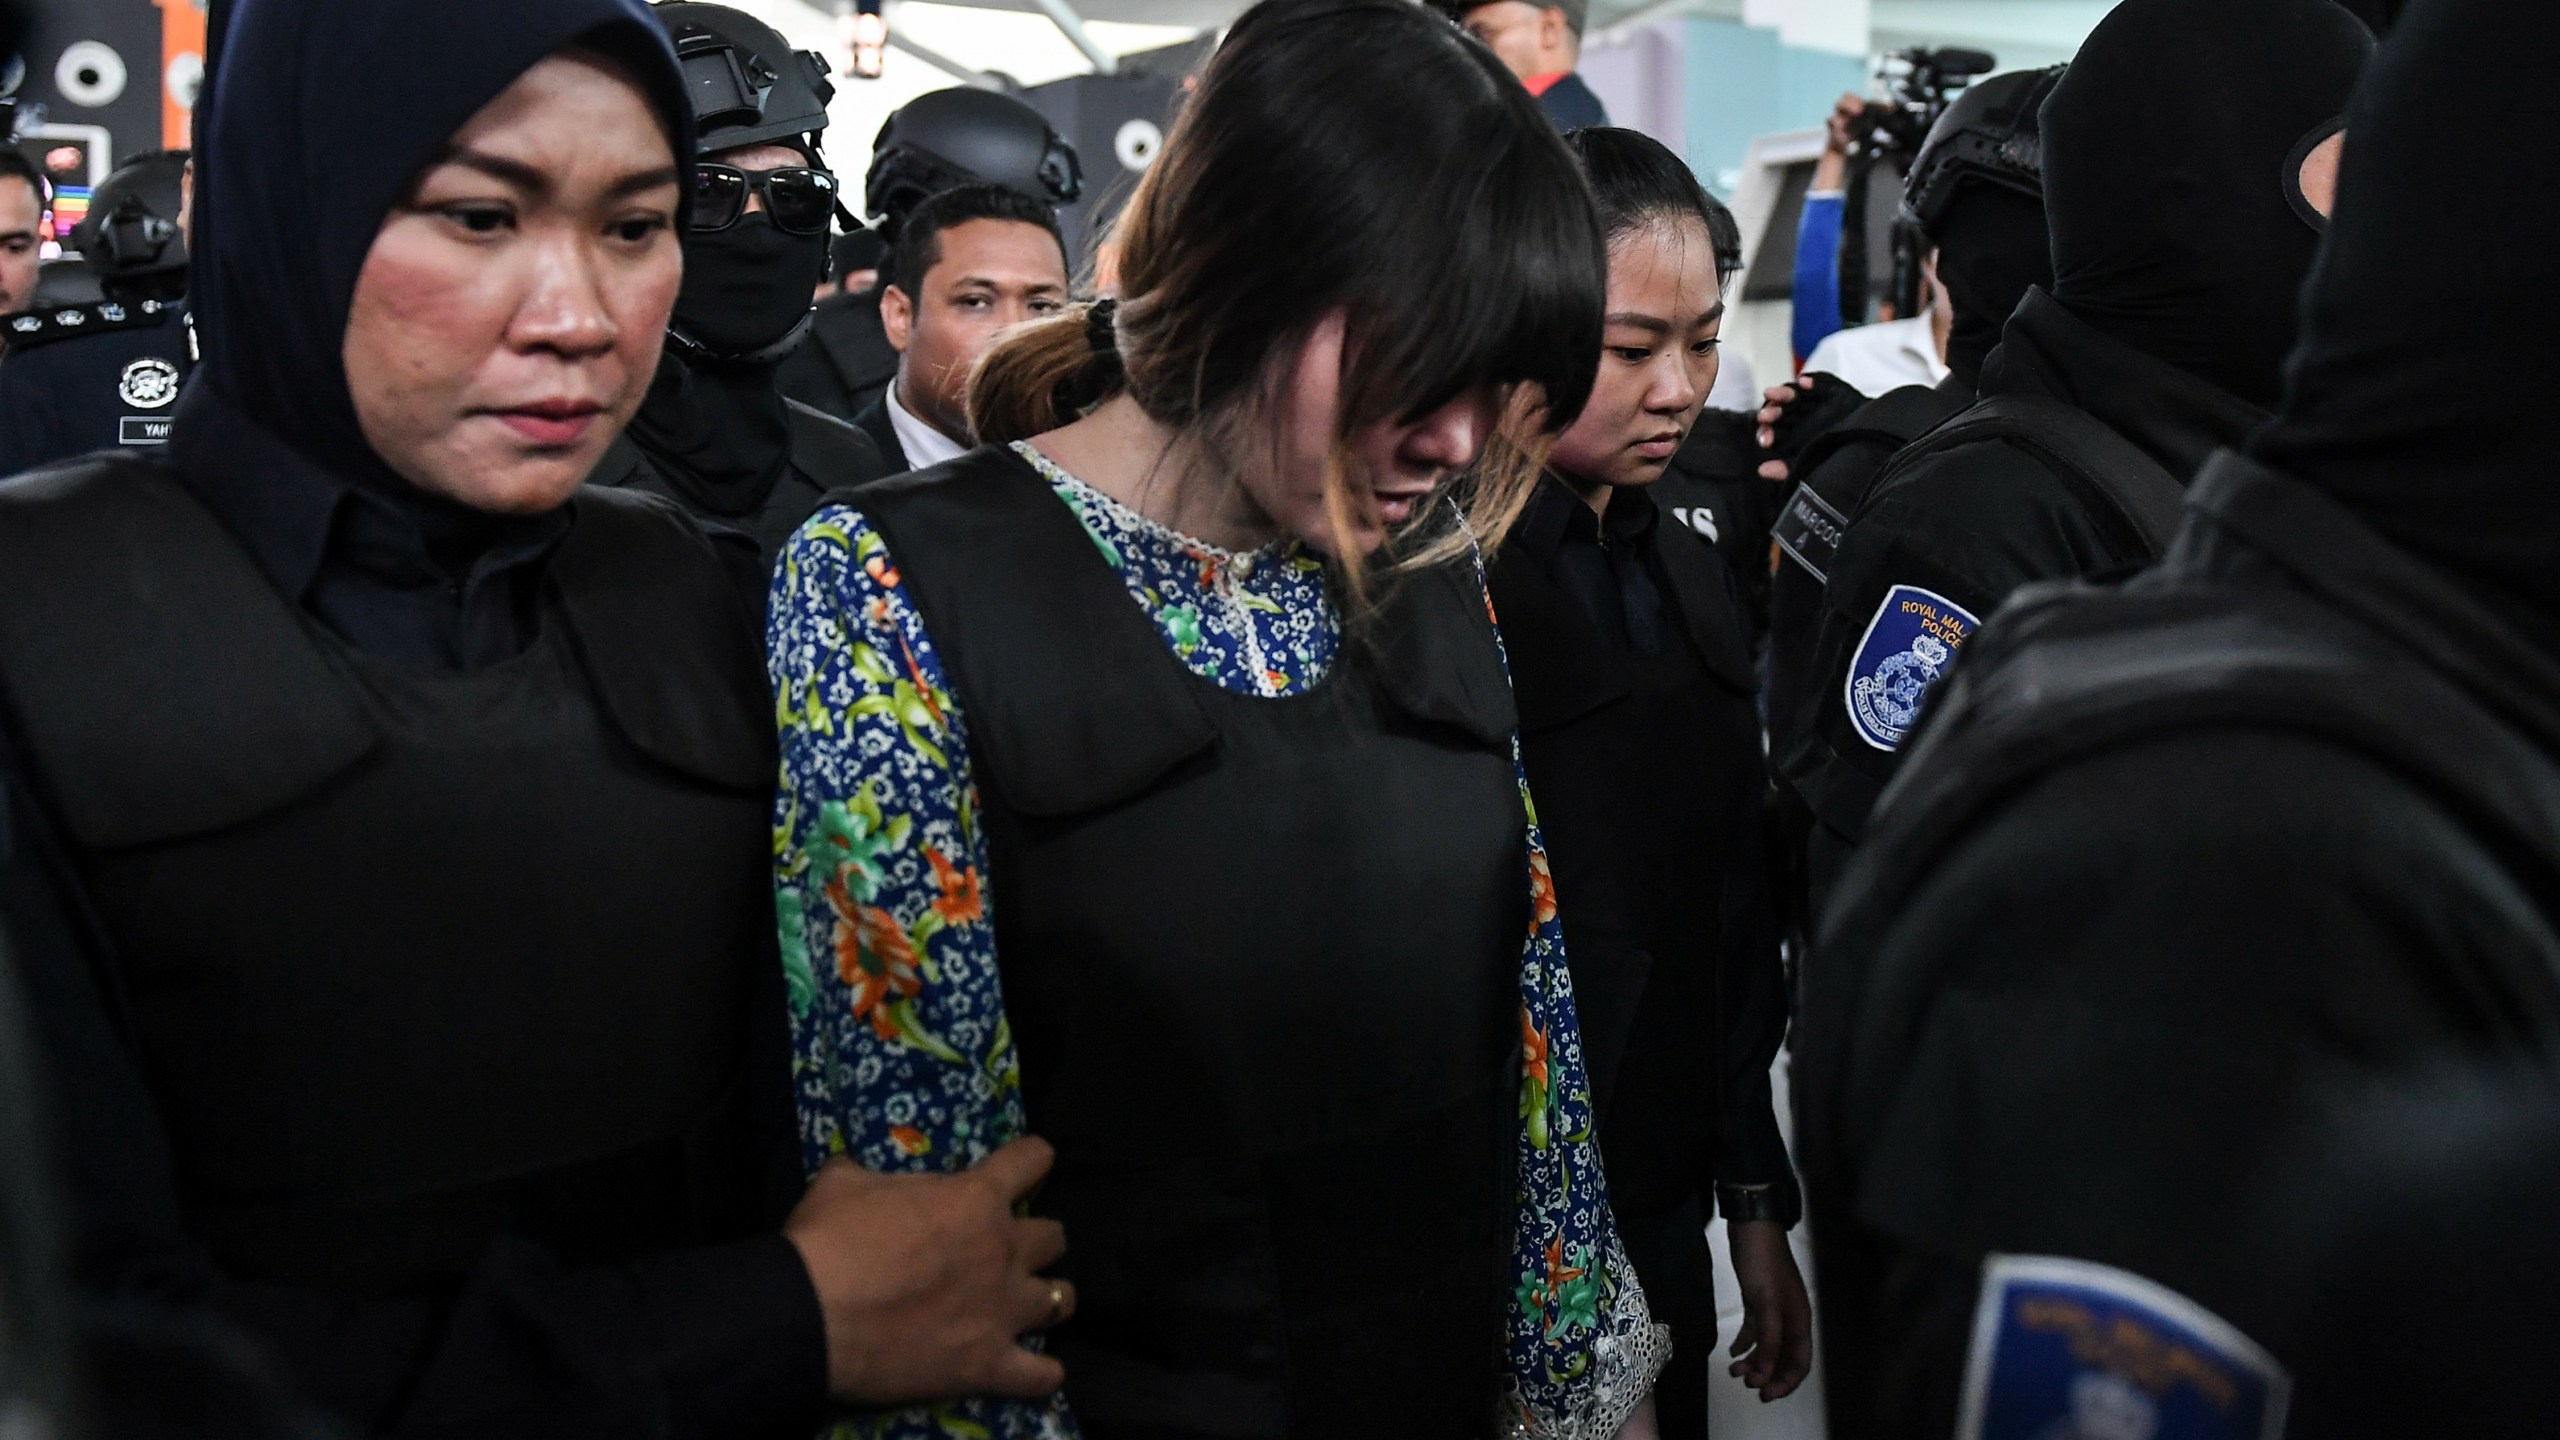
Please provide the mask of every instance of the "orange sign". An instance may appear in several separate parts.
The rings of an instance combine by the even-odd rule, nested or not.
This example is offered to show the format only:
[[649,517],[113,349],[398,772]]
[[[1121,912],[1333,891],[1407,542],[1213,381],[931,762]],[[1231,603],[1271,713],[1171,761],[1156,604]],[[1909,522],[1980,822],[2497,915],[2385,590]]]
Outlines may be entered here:
[[163,14],[159,83],[163,104],[163,147],[186,148],[191,146],[192,109],[204,75],[203,58],[206,47],[207,19],[199,0],[153,0]]

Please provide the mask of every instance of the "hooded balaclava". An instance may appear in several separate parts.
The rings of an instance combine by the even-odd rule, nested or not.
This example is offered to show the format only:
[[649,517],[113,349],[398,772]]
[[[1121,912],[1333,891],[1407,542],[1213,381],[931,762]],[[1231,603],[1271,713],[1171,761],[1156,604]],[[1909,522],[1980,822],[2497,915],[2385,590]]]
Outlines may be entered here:
[[2281,364],[2294,339],[2296,298],[2319,237],[2288,186],[2286,169],[2343,111],[2374,46],[2365,25],[2332,0],[2123,0],[2090,35],[2042,112],[2046,206],[2052,235],[2053,297],[2083,323],[2252,404],[2272,408],[2281,389]]
[[2560,292],[2551,284],[2543,211],[2560,218],[2560,201],[2517,171],[2514,150],[2495,139],[2536,133],[2544,65],[2560,48],[2560,6],[2511,0],[2418,0],[2400,20],[2351,116],[2336,215],[2302,304],[2302,331],[2279,416],[2250,446],[2256,457],[2325,491],[2384,535],[2464,583],[2544,645],[2560,652],[2560,446],[2548,417],[2560,384]]
[[[647,398],[632,424],[632,435],[662,476],[689,501],[720,516],[742,516],[764,503],[789,461],[790,417],[776,377],[784,356],[769,350],[805,324],[813,307],[815,287],[827,271],[828,235],[793,235],[774,226],[769,215],[758,211],[717,232],[688,233],[684,241],[686,273],[672,319],[675,327],[707,353],[689,353],[672,342],[664,353]],[[792,144],[812,167],[825,167],[815,148],[805,139]]]
[[1936,272],[1954,313],[1945,357],[1950,371],[1968,390],[1977,388],[1984,361],[2001,340],[2003,328],[2030,288],[2052,286],[2050,244],[2042,202],[2015,190],[1975,184],[1956,197],[1930,237],[1938,250]]
[[344,338],[357,279],[385,217],[455,132],[534,63],[572,44],[584,45],[624,65],[648,92],[667,128],[681,166],[691,164],[691,118],[672,50],[646,4],[631,0],[234,0],[215,11],[213,64],[197,112],[191,287],[202,358],[190,384],[204,385],[228,408],[327,472],[406,507],[443,505],[401,479],[376,455],[361,432],[342,365]]

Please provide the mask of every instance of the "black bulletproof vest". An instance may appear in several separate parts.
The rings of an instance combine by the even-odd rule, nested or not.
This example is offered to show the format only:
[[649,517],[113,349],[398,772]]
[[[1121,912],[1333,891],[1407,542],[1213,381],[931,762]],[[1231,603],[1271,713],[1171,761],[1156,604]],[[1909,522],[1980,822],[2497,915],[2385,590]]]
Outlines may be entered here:
[[745,1044],[770,915],[768,800],[773,754],[757,657],[722,570],[698,531],[657,502],[586,491],[546,582],[539,639],[515,659],[461,674],[405,668],[358,655],[280,596],[233,537],[162,466],[119,457],[43,471],[0,486],[0,684],[46,801],[57,813],[111,952],[110,998],[167,1127],[188,1219],[221,1265],[242,1278],[378,1291],[453,1279],[501,1232],[532,1238],[574,1264],[748,1233],[760,1191]]
[[1520,1015],[1517,981],[1527,922],[1524,817],[1509,750],[1514,715],[1483,599],[1470,570],[1416,574],[1349,640],[1331,676],[1306,695],[1273,699],[1229,693],[1184,668],[1049,484],[1011,451],[986,447],[945,465],[875,483],[850,499],[878,526],[952,676],[982,797],[1000,965],[1032,1129],[1057,1145],[1059,1163],[1035,1207],[1065,1222],[1080,1311],[1054,1338],[1088,1436],[1472,1436],[1490,1431],[1508,1286]]
[[1671,526],[1656,527],[1657,572],[1678,625],[1673,646],[1652,657],[1613,644],[1527,554],[1507,549],[1492,566],[1493,591],[1519,696],[1524,756],[1552,866],[1614,1208],[1639,1216],[1693,1197],[1708,1178],[1700,1168],[1717,1113],[1715,1047],[1696,1042],[1718,1033],[1714,983],[1723,940],[1723,887],[1739,843],[1756,824],[1763,781],[1750,659],[1735,602],[1704,542]]

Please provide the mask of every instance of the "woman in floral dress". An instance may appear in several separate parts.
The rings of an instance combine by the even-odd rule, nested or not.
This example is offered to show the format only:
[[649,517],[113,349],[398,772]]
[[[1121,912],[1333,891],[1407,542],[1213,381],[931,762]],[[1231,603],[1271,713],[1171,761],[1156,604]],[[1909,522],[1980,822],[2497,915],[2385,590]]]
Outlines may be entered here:
[[1048,1337],[1068,1376],[1049,1407],[980,1402],[854,1420],[862,1433],[917,1436],[1610,1437],[1635,1428],[1665,1352],[1607,1213],[1554,899],[1515,745],[1516,718],[1479,564],[1535,482],[1538,449],[1584,402],[1598,349],[1605,261],[1586,189],[1533,102],[1485,51],[1407,0],[1264,0],[1235,25],[1122,225],[1122,300],[1014,331],[980,365],[970,403],[983,448],[821,511],[791,543],[776,582],[769,642],[785,752],[775,842],[807,1161],[845,1154],[874,1169],[958,1168],[1031,1131],[1059,1157],[1033,1209],[1065,1223],[1075,1317]]

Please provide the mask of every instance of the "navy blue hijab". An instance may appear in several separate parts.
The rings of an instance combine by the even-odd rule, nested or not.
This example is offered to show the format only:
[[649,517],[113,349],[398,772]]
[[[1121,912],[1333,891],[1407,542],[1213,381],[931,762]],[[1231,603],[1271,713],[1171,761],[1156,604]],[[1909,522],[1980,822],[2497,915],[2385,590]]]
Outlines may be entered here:
[[672,48],[643,0],[229,0],[213,10],[211,65],[196,117],[191,294],[202,356],[192,381],[211,387],[231,408],[336,477],[384,494],[409,491],[365,442],[341,361],[356,278],[386,217],[459,128],[539,60],[576,43],[623,65],[649,93],[684,167],[692,163],[692,120]]

